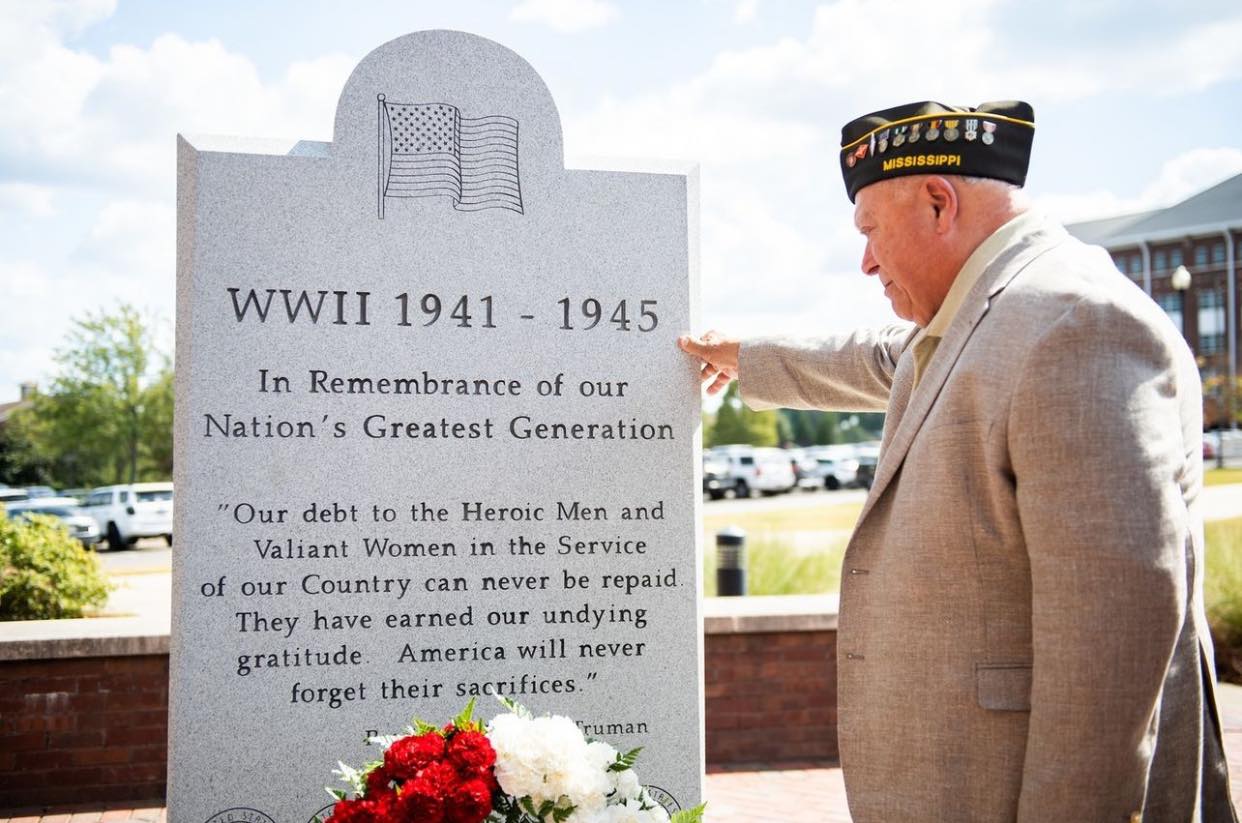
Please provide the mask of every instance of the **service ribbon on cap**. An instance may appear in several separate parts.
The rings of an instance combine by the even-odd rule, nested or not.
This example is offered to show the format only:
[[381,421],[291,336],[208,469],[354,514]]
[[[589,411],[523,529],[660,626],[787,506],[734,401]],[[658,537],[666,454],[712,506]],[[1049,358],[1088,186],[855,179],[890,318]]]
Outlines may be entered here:
[[906,174],[953,174],[998,179],[1021,186],[1025,183],[1034,131],[1033,109],[1029,104],[1019,101],[992,102],[973,107],[954,107],[929,101],[908,104],[872,113],[856,119],[843,126],[840,162],[848,196],[852,202],[860,189],[875,182]]

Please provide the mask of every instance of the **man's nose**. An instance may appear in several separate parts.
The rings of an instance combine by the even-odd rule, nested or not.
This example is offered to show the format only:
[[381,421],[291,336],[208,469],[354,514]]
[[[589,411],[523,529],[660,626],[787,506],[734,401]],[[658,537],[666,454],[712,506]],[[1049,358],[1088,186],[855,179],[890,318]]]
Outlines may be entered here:
[[879,271],[879,265],[872,254],[869,242],[865,248],[861,263],[861,270],[868,275],[876,275]]

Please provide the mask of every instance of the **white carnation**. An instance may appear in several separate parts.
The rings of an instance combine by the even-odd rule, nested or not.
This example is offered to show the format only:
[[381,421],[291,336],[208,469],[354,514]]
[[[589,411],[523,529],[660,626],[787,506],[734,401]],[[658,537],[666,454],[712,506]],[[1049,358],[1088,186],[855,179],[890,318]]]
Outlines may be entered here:
[[504,793],[520,798],[528,795],[536,806],[550,800],[562,807],[572,805],[578,808],[572,820],[587,820],[581,816],[603,808],[608,794],[613,788],[606,772],[596,766],[581,731],[573,721],[563,715],[525,719],[509,713],[492,719],[488,735],[496,752],[496,777]]
[[644,809],[642,801],[635,799],[630,799],[618,804],[609,806],[600,814],[596,817],[593,823],[668,823],[669,817],[666,811],[657,804],[648,803],[649,808]]

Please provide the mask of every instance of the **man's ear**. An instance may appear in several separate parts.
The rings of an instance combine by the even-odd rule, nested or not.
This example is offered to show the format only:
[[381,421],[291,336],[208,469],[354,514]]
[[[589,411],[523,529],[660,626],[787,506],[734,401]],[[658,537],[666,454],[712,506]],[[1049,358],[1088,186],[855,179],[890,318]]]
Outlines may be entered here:
[[957,214],[959,204],[956,191],[948,180],[940,176],[930,176],[925,180],[923,193],[933,210],[938,234],[945,234],[953,224]]

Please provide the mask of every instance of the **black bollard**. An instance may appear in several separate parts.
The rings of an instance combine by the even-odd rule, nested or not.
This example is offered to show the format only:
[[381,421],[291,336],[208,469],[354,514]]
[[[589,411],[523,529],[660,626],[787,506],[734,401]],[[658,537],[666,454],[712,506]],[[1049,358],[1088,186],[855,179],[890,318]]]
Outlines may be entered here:
[[716,539],[717,547],[717,596],[746,596],[746,573],[745,532],[738,527],[729,527],[717,533]]

